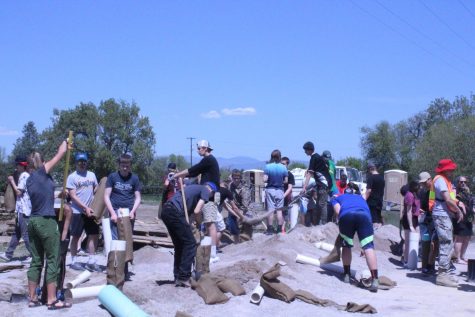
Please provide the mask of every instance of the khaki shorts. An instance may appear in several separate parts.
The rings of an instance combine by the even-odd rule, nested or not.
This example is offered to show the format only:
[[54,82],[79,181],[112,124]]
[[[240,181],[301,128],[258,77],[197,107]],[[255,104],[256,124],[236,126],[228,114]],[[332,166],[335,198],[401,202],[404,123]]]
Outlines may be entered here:
[[215,202],[208,202],[203,206],[202,210],[203,216],[203,223],[217,222],[219,220],[218,217],[219,212],[217,206],[213,203]]

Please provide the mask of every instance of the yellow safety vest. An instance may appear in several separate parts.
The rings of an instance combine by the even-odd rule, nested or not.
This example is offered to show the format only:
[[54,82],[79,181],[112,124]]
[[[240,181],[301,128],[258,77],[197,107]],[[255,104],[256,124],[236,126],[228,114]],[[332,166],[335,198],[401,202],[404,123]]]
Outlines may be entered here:
[[434,185],[437,179],[441,177],[443,178],[447,186],[449,192],[450,198],[456,202],[458,201],[456,198],[456,194],[454,190],[453,189],[452,184],[445,176],[441,175],[436,175],[433,180],[429,194],[429,210],[431,213],[434,207],[436,199],[437,200],[442,201],[436,198],[435,192]]

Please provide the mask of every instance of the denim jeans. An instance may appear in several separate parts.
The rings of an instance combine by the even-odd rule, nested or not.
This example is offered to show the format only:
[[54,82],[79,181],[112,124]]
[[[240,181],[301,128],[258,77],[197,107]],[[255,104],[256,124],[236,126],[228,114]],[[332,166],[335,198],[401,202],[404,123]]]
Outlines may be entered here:
[[25,217],[23,213],[18,213],[17,218],[15,225],[15,229],[10,241],[7,251],[5,253],[6,257],[12,258],[15,250],[18,245],[21,238],[24,240],[25,246],[30,254],[31,256],[31,249],[29,241],[28,228],[29,217]]

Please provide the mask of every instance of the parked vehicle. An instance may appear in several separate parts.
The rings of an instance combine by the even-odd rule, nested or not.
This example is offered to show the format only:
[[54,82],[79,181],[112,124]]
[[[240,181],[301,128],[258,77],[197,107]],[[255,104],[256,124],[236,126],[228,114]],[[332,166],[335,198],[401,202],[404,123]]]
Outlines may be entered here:
[[336,180],[339,180],[341,174],[346,174],[348,177],[348,182],[352,182],[358,185],[359,188],[362,196],[364,196],[366,189],[365,176],[364,178],[363,172],[360,171],[355,168],[351,167],[340,166],[336,166],[336,174],[335,176]]

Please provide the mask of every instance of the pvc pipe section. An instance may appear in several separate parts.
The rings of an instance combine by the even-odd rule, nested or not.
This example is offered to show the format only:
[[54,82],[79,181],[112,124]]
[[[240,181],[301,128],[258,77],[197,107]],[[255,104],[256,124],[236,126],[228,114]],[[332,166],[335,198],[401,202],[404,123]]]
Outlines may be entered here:
[[212,243],[211,237],[207,236],[205,236],[200,243],[201,246],[208,246],[209,244],[209,247]]
[[144,317],[149,316],[113,285],[106,285],[100,292],[98,296],[100,302],[113,316],[118,317]]
[[410,232],[409,238],[409,242],[408,263],[408,269],[413,270],[417,269],[418,255],[418,254],[420,235],[418,232]]
[[104,243],[104,251],[106,258],[107,258],[110,251],[110,247],[112,239],[112,236],[110,224],[110,218],[102,218],[101,220],[103,233]]
[[84,271],[75,278],[77,279],[71,280],[73,281],[67,283],[66,286],[67,289],[71,289],[84,282],[91,276],[91,272],[87,270]]
[[[343,267],[333,264],[320,264],[320,260],[310,257],[298,254],[296,258],[296,263],[308,264],[320,267],[321,268],[335,273],[339,273],[343,274],[344,270],[343,271]],[[354,279],[357,275],[357,271],[353,270],[352,269],[350,273]]]
[[334,245],[323,241],[319,241],[321,242],[317,242],[313,245],[319,249],[329,252],[330,252],[334,249]]
[[261,301],[265,291],[260,285],[259,283],[251,293],[250,302],[254,304],[259,305]]
[[65,290],[65,298],[68,299],[74,299],[74,300],[83,298],[92,297],[97,297],[102,290],[102,289],[106,287],[106,285],[98,285],[100,286],[95,286],[80,288],[74,288]]

